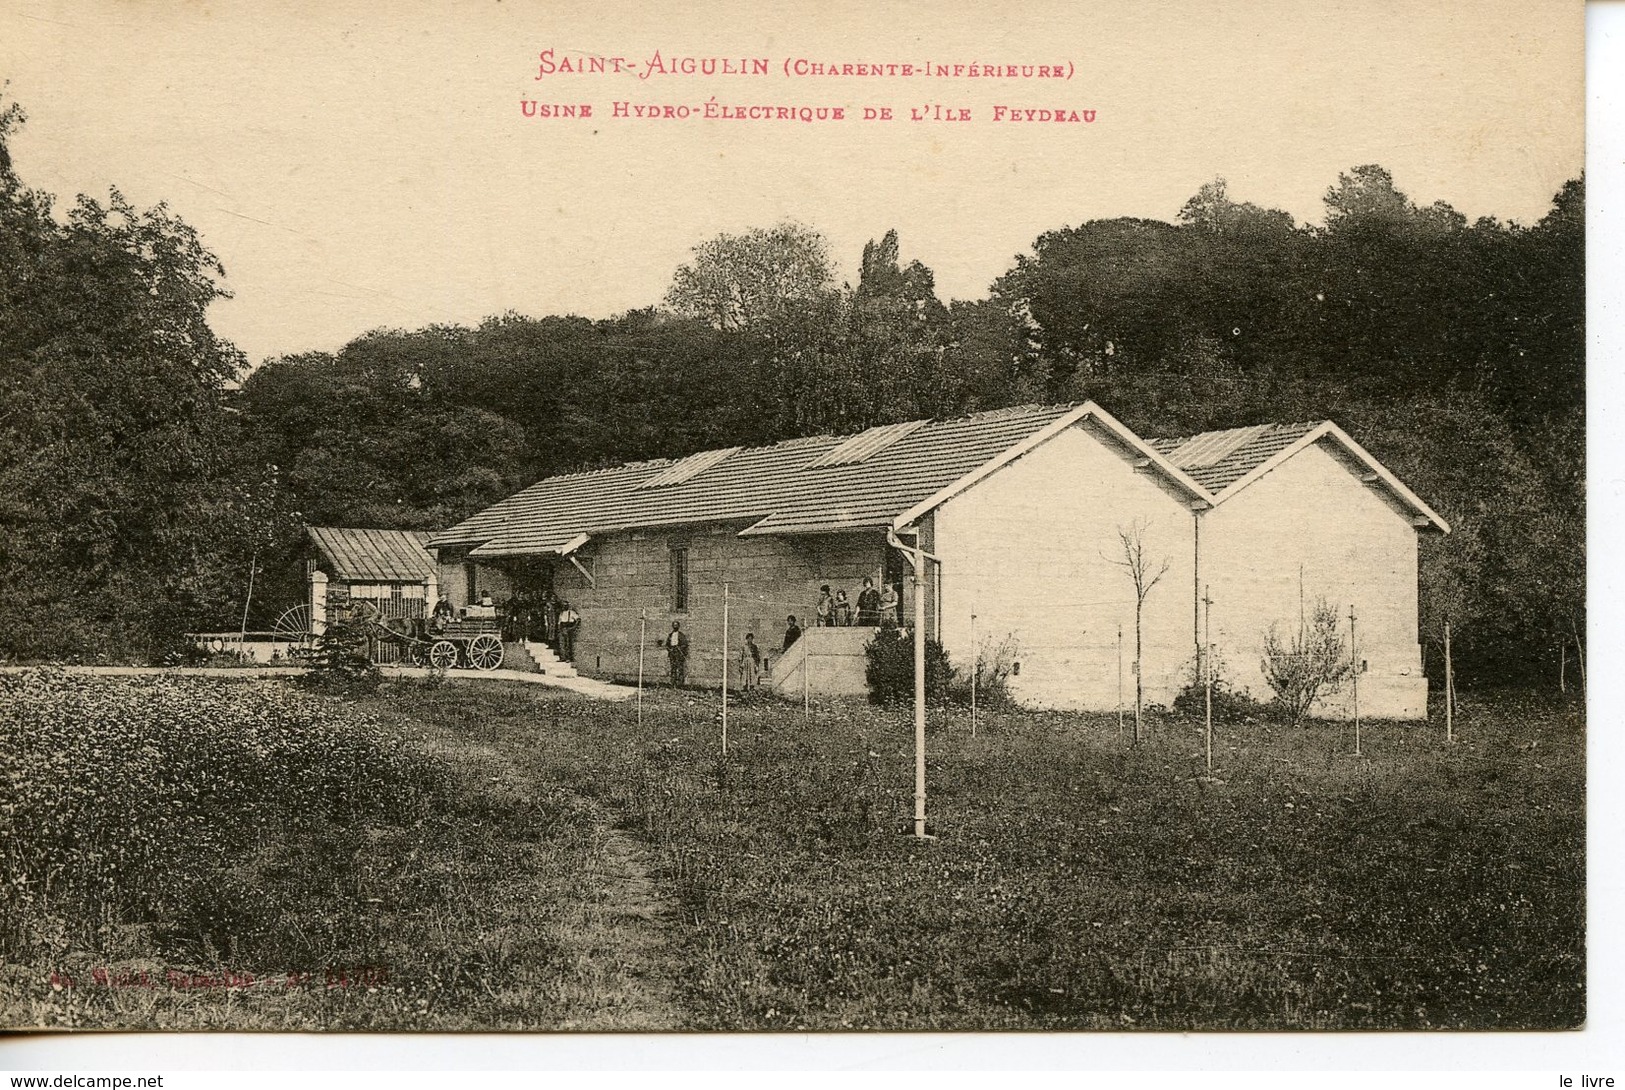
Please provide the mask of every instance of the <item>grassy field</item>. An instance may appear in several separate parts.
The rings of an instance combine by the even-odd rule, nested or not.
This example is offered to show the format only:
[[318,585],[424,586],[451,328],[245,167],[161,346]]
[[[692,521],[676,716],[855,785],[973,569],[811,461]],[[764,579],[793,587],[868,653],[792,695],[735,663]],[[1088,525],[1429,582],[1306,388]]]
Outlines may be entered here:
[[[906,715],[847,703],[802,709],[763,701],[731,711],[729,758],[720,759],[714,697],[656,692],[639,727],[632,706],[591,703],[531,686],[399,684],[356,705],[299,697],[394,755],[392,794],[265,837],[232,873],[272,905],[204,943],[162,919],[108,925],[125,947],[33,918],[10,945],[0,991],[8,1024],[725,1029],[1159,1029],[1564,1028],[1584,1020],[1584,723],[1578,708],[1505,695],[1468,703],[1454,747],[1437,725],[1368,725],[1359,759],[1345,725],[1221,724],[1208,777],[1196,724],[1158,719],[1138,749],[1119,737],[1116,718],[1007,712],[984,717],[974,739],[963,711],[932,723],[932,841],[901,837],[912,809],[912,733]],[[86,985],[87,972],[135,968],[263,974],[250,988]],[[219,700],[237,700],[271,683],[208,682]],[[330,968],[375,967],[372,978],[326,981]]]

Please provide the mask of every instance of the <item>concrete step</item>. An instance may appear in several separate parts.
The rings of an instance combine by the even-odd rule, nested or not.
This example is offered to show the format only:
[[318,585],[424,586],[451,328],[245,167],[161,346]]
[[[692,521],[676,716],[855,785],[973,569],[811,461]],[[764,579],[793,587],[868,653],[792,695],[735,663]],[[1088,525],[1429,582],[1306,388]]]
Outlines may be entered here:
[[540,641],[523,641],[524,649],[540,671],[548,676],[570,678],[579,676],[573,665],[562,661],[551,647]]
[[543,673],[543,666],[535,660],[534,653],[521,641],[504,643],[504,653],[503,666],[514,671],[530,673]]

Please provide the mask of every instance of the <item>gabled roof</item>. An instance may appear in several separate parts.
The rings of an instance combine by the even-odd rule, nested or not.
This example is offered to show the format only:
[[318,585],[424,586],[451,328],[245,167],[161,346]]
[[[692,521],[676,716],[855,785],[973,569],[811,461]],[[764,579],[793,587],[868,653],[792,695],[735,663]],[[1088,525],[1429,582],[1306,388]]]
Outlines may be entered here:
[[1214,504],[1223,502],[1307,447],[1323,440],[1335,444],[1363,468],[1369,483],[1380,485],[1412,513],[1420,528],[1450,533],[1450,524],[1404,484],[1397,477],[1331,420],[1291,424],[1269,424],[1201,433],[1179,438],[1154,438],[1146,441],[1172,462],[1214,493]]
[[435,559],[425,547],[430,536],[427,532],[328,527],[306,527],[307,535],[330,566],[335,577],[348,582],[391,582],[414,583],[423,581],[436,575]]
[[1268,424],[1206,432],[1179,438],[1152,438],[1146,442],[1214,493],[1220,493],[1324,423],[1309,422],[1293,424]]
[[584,543],[583,535],[688,524],[746,522],[742,534],[809,534],[903,526],[968,484],[1083,418],[1092,416],[1193,497],[1209,499],[1208,492],[1090,402],[1083,405],[1022,406],[948,420],[907,422],[856,451],[851,436],[817,436],[735,451],[692,475],[661,487],[644,487],[650,480],[700,456],[628,464],[607,469],[547,478],[431,538],[432,546],[469,547],[473,557],[568,552]]

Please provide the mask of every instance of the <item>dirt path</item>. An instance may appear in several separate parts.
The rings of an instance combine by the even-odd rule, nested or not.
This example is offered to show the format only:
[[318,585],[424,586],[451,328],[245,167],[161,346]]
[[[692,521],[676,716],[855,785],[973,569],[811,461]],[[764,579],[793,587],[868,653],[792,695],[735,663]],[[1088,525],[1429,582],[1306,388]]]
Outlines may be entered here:
[[[560,983],[561,1009],[536,1015],[559,1017],[554,1029],[589,1031],[653,1032],[683,1029],[687,1025],[678,1001],[676,983],[682,968],[667,935],[676,914],[675,904],[653,877],[653,858],[641,841],[614,826],[613,817],[595,802],[576,797],[597,819],[573,852],[572,873],[566,878],[555,850],[543,851],[531,866],[537,887],[519,897],[544,897],[564,907],[564,917],[548,928],[552,938],[562,949],[567,971]],[[550,786],[529,766],[524,749],[515,750],[513,741],[480,742],[425,721],[430,734],[418,742],[424,752],[472,772],[490,790],[516,794],[545,793]]]
[[615,995],[610,1027],[619,1030],[658,1031],[681,1029],[685,1023],[676,996],[675,978],[681,967],[669,944],[667,933],[676,908],[651,875],[652,861],[644,846],[606,821],[600,828],[596,864],[592,877],[599,894],[596,904],[589,906],[581,954],[592,962],[594,977],[601,976],[606,989]]

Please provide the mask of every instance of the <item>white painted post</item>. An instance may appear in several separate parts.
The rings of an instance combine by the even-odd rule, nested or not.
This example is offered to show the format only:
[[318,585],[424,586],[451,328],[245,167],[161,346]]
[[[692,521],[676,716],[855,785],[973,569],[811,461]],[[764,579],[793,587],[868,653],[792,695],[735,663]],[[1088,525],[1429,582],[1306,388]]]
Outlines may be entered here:
[[638,659],[637,690],[637,724],[641,728],[642,718],[644,669],[645,665],[646,633],[646,609],[640,609],[640,629]]
[[933,582],[934,601],[933,605],[935,638],[940,642],[942,638],[942,570],[940,563],[935,570],[935,576]]
[[1211,607],[1212,601],[1209,587],[1204,586],[1203,655],[1205,698],[1205,742],[1207,771],[1212,772],[1212,730],[1213,726],[1212,707],[1213,682],[1212,647],[1210,627]]
[[1351,664],[1353,672],[1352,698],[1355,734],[1355,756],[1361,756],[1361,727],[1358,694],[1358,687],[1360,668],[1356,635],[1356,616],[1354,607],[1351,603],[1349,612],[1350,626]]
[[916,745],[915,778],[916,798],[914,835],[918,838],[926,837],[925,714],[926,685],[925,680],[925,587],[924,566],[926,562],[920,533],[916,530],[914,551],[915,555],[914,573],[915,591],[915,737]]
[[1123,642],[1122,627],[1120,623],[1117,627],[1117,703],[1118,735],[1121,742],[1124,731],[1123,681]]
[[313,568],[309,575],[311,624],[311,634],[318,636],[325,632],[327,617],[327,592],[328,576],[319,569]]
[[803,681],[804,721],[810,721],[810,642],[801,642],[810,640],[809,631],[804,629],[799,641],[803,647],[803,665],[802,669]]
[[980,667],[980,659],[979,648],[976,638],[976,615],[972,613],[970,619],[970,640],[973,657],[970,697],[971,735],[975,739],[977,731],[977,691]]
[[728,676],[728,669],[730,649],[729,640],[729,584],[724,581],[722,642],[723,646],[721,698],[721,755],[727,757]]

